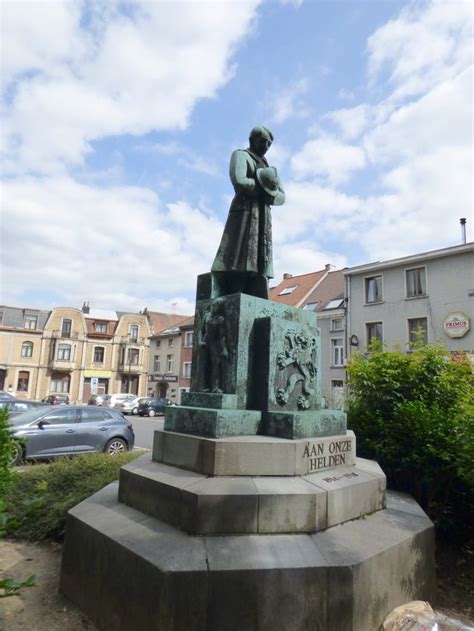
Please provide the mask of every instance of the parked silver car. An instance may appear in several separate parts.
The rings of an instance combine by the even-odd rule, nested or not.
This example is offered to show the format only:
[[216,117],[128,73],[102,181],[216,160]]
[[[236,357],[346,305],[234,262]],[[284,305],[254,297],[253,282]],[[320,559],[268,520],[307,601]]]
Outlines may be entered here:
[[14,459],[15,465],[24,459],[48,459],[55,456],[92,452],[105,452],[113,455],[133,449],[134,437],[133,427],[123,415],[116,410],[93,406],[70,406],[64,407],[48,406],[30,410],[11,419],[12,436],[17,441]]
[[25,412],[30,409],[43,408],[47,406],[47,404],[41,401],[10,399],[11,400],[4,399],[0,399],[0,409],[6,408],[8,412],[10,418],[16,416]]
[[150,400],[148,397],[141,397],[135,396],[132,398],[124,400],[120,400],[116,402],[114,407],[119,410],[124,414],[128,414],[137,415],[138,411],[139,404],[143,402]]

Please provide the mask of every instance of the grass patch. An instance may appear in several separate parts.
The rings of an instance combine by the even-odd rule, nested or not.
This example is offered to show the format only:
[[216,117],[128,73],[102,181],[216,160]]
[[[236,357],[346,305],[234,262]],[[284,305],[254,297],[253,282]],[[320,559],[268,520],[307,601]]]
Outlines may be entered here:
[[119,468],[143,454],[139,452],[130,452],[111,457],[107,454],[87,454],[69,458],[60,458],[49,464],[30,465],[21,473],[15,475],[6,499],[6,535],[15,538],[33,541],[50,539],[61,540],[64,534],[66,517],[68,510],[119,477]]

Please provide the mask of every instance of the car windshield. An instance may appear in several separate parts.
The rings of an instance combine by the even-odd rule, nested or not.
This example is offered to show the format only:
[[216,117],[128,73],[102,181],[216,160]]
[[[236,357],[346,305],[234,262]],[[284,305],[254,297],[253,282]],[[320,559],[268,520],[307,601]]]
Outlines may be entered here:
[[24,425],[39,419],[40,418],[50,411],[50,409],[56,409],[52,406],[43,406],[40,408],[33,408],[14,417],[9,421],[14,425]]

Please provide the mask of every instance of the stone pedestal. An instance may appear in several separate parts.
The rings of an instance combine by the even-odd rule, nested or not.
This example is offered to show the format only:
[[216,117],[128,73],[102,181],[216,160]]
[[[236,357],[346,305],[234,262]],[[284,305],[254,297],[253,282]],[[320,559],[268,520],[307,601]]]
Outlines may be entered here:
[[[391,609],[412,599],[432,600],[434,593],[434,535],[431,522],[411,498],[391,493],[387,494],[387,508],[371,515],[314,533],[199,535],[191,534],[118,501],[118,483],[113,483],[69,512],[61,573],[60,590],[88,615],[99,629],[125,631],[249,631],[375,631]],[[294,505],[287,509],[293,514]]]
[[386,478],[377,463],[356,457],[356,436],[347,430],[344,412],[322,409],[320,387],[320,341],[315,314],[238,293],[213,301],[211,280],[206,276],[199,279],[194,338],[192,391],[184,396],[182,406],[167,408],[164,430],[156,432],[152,451],[123,467],[119,479],[69,512],[59,589],[90,616],[100,630],[135,631],[375,631],[392,608],[414,599],[431,600],[434,588],[434,556],[433,525],[416,503],[408,497],[386,493]]

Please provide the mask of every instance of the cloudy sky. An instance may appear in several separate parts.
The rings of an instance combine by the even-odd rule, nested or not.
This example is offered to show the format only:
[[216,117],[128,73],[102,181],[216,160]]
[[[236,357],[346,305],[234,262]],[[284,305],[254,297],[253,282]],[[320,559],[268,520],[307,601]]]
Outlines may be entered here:
[[94,307],[134,310],[143,308],[192,313],[196,274],[208,271],[217,249],[232,193],[227,170],[231,150],[246,147],[249,129],[262,123],[273,131],[276,141],[266,157],[278,168],[287,196],[286,204],[273,210],[276,282],[284,272],[307,273],[332,262],[338,268],[460,244],[459,217],[468,217],[468,240],[473,240],[472,133],[472,3],[468,0],[399,2],[390,0],[247,0],[115,2],[108,0],[1,1],[1,64],[2,84],[1,303],[19,306],[81,306],[85,299]]

